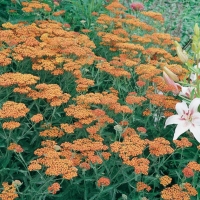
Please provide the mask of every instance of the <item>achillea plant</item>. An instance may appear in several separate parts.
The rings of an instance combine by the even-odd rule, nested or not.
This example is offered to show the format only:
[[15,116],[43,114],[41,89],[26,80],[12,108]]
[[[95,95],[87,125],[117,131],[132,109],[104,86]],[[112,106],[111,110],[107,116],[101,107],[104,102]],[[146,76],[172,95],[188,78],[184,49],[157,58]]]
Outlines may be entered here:
[[[200,172],[200,166],[197,155],[199,150],[193,139],[184,137],[173,142],[173,129],[164,129],[164,122],[166,118],[174,115],[175,106],[181,99],[176,96],[181,89],[174,83],[187,78],[188,69],[183,68],[179,57],[174,57],[175,50],[174,43],[178,39],[160,31],[157,25],[162,26],[163,18],[160,13],[141,11],[134,12],[135,16],[127,12],[126,7],[117,0],[113,0],[105,3],[106,12],[99,14],[95,13],[91,14],[97,21],[92,29],[81,28],[79,32],[71,31],[69,22],[61,23],[50,19],[63,18],[67,13],[57,10],[61,1],[52,2],[47,5],[47,1],[39,1],[23,2],[23,9],[28,15],[49,16],[48,20],[35,20],[34,22],[4,23],[0,32],[0,63],[1,69],[0,82],[1,92],[0,113],[2,140],[0,163],[2,170],[1,185],[1,198],[42,199],[56,198],[61,199],[118,199],[122,198],[135,199],[172,199],[175,195],[187,199],[197,196],[198,187],[198,179],[194,174]],[[20,189],[11,183],[15,177],[24,184]],[[190,155],[195,155],[192,161]],[[82,24],[87,23],[83,18]]]

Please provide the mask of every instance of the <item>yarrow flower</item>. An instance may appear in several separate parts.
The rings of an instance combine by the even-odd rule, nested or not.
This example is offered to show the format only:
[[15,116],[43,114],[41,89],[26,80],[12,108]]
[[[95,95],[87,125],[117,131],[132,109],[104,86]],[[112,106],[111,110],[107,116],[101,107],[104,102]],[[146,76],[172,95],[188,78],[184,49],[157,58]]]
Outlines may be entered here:
[[140,11],[144,10],[144,6],[143,3],[139,2],[133,2],[130,6],[132,10],[136,11]]
[[102,177],[98,179],[97,183],[98,187],[105,186],[111,185],[110,184],[110,179],[106,177]]
[[188,130],[190,130],[193,134],[197,141],[200,142],[200,133],[199,135],[200,129],[200,114],[198,111],[198,107],[200,104],[200,98],[196,98],[192,100],[188,108],[187,104],[185,102],[179,103],[176,104],[176,110],[178,114],[179,115],[174,115],[169,117],[166,121],[165,123],[165,127],[168,125],[173,124],[177,124],[178,126],[176,127],[173,140],[175,140],[182,134]]

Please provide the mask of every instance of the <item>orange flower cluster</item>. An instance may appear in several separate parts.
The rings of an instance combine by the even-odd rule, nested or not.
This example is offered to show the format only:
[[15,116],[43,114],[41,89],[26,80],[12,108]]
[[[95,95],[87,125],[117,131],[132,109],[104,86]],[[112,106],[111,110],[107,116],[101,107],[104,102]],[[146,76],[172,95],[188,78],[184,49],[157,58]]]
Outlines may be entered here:
[[2,124],[2,128],[5,129],[12,130],[19,127],[20,125],[20,123],[15,121],[8,121],[10,122],[5,122]]
[[73,141],[73,143],[65,142],[60,145],[60,146],[54,141],[47,140],[42,142],[43,148],[39,148],[33,153],[39,157],[39,158],[35,160],[31,161],[31,162],[28,168],[31,171],[36,170],[40,170],[43,166],[47,167],[45,174],[49,175],[54,176],[62,175],[66,179],[70,179],[77,176],[77,170],[76,166],[80,166],[82,168],[86,170],[90,169],[90,163],[97,164],[102,164],[103,160],[109,159],[111,153],[105,152],[108,148],[107,146],[102,143],[102,141],[93,141],[87,138],[79,139]]
[[148,175],[149,166],[150,162],[147,158],[139,158],[135,157],[129,161],[125,162],[125,164],[129,165],[135,168],[135,173],[137,174],[141,174]]
[[[71,143],[66,142],[60,145],[63,147],[63,155],[66,155],[65,151],[66,152],[68,152],[68,156],[70,155],[69,151],[72,152],[77,152],[77,156],[79,157],[79,163],[76,164],[79,165],[82,158],[83,160],[83,162],[90,163],[102,164],[103,160],[102,159],[98,154],[99,151],[103,153],[106,153],[101,151],[104,151],[108,149],[109,148],[105,145],[103,145],[102,141],[93,141],[89,139],[85,138],[81,139],[78,139]],[[108,155],[104,155],[105,156],[108,158],[109,157]],[[103,158],[103,154],[102,156]]]
[[29,110],[26,106],[26,105],[22,103],[17,103],[12,101],[8,101],[3,104],[2,109],[0,109],[0,118],[13,118],[15,119],[26,116],[26,113],[30,111]]
[[141,28],[146,31],[150,32],[154,30],[154,29],[155,28],[150,25],[144,22],[143,22],[134,16],[130,15],[126,15],[126,18],[124,19],[122,19],[122,23],[123,23],[127,25],[129,30],[139,28]]
[[65,12],[65,10],[61,10],[59,11],[55,12],[54,11],[53,16],[59,16],[64,14]]
[[42,144],[45,147],[36,150],[34,153],[36,155],[40,157],[36,160],[33,160],[29,166],[28,168],[30,171],[34,170],[38,170],[42,167],[40,166],[44,166],[47,168],[45,172],[45,174],[52,176],[57,176],[62,175],[63,178],[69,180],[77,176],[77,168],[76,168],[71,160],[64,158],[63,157],[60,151],[61,149],[62,148],[55,143],[57,142],[46,140],[48,141],[43,141]]
[[[100,129],[102,127],[109,123],[113,123],[115,121],[107,115],[106,116],[105,112],[99,109],[95,110],[91,109],[91,104],[97,104],[105,106],[106,105],[107,106],[109,110],[113,110],[116,113],[132,113],[132,111],[129,107],[125,105],[121,105],[117,102],[119,98],[117,97],[118,93],[112,88],[110,88],[111,93],[106,92],[100,93],[88,93],[84,95],[80,95],[73,99],[74,100],[76,101],[77,105],[68,105],[70,106],[64,109],[64,110],[67,116],[70,116],[76,118],[80,124],[89,124],[95,121],[97,121],[95,125],[87,129],[88,131],[91,135],[90,135],[93,139],[94,133],[96,136],[96,134]],[[72,126],[71,126],[71,128],[76,128]],[[64,130],[64,126],[63,124],[63,128]]]
[[98,179],[97,184],[98,187],[103,187],[101,186],[105,187],[103,186],[109,186],[110,184],[110,179],[106,177],[102,177]]
[[[87,91],[88,87],[94,85],[93,80],[86,79],[82,77],[81,67],[82,68],[86,66],[92,65],[97,58],[92,50],[95,46],[93,42],[85,35],[70,31],[65,30],[65,26],[60,23],[53,21],[47,20],[42,21],[38,21],[35,23],[25,26],[22,22],[14,25],[9,22],[1,25],[8,30],[0,30],[0,43],[6,43],[7,47],[2,49],[0,52],[0,62],[3,67],[11,63],[10,57],[17,61],[23,61],[27,57],[31,58],[32,62],[32,70],[44,70],[49,72],[54,75],[61,75],[66,71],[71,73],[77,80],[78,87],[77,91]],[[22,80],[18,76],[16,81]],[[27,2],[23,3],[28,5],[32,3]],[[76,59],[72,59],[75,55]],[[29,80],[32,81],[33,77]],[[25,81],[21,82],[24,83]]]
[[138,192],[145,190],[149,192],[151,189],[152,188],[143,182],[137,182],[136,189],[137,193]]
[[192,143],[187,139],[189,138],[182,137],[181,140],[175,140],[173,141],[176,145],[179,149],[180,148],[191,147],[192,145]]
[[32,122],[37,123],[38,123],[43,120],[43,115],[41,114],[35,114],[37,115],[33,115],[30,119]]
[[173,148],[170,146],[170,142],[164,138],[160,137],[157,138],[152,141],[148,141],[149,145],[149,150],[151,155],[158,156],[162,156],[168,154],[170,154],[174,152]]
[[53,183],[52,185],[48,187],[48,191],[53,194],[56,194],[60,189],[61,188],[59,183]]
[[62,129],[67,133],[69,134],[74,133],[75,126],[67,123],[63,124],[60,124],[61,129]]
[[126,164],[134,167],[135,169],[135,173],[139,173],[148,174],[149,162],[147,159],[143,158],[137,158],[137,156],[141,155],[146,147],[147,144],[145,140],[140,139],[140,138],[137,134],[134,129],[130,128],[127,128],[122,134],[122,135],[124,138],[123,142],[115,142],[110,145],[111,149],[111,151],[115,153],[119,153],[119,155],[122,159],[124,164]]
[[156,68],[157,67],[149,64],[142,64],[138,66],[137,66],[135,70],[136,74],[138,74],[140,77],[140,79],[146,81],[144,80],[148,80],[151,81],[154,76],[158,75],[162,72],[161,70]]
[[34,161],[31,161],[28,167],[28,170],[31,171],[36,171],[42,169],[42,165],[40,165],[36,160],[32,160]]
[[194,161],[190,161],[187,166],[188,167],[193,170],[196,171],[200,172],[200,164],[198,164],[198,163]]
[[184,183],[182,188],[178,185],[176,184],[171,187],[165,188],[161,193],[161,197],[165,200],[178,200],[182,199],[186,200],[190,200],[190,196],[196,196],[197,194],[197,193],[196,189],[192,187],[190,183]]
[[142,97],[136,95],[135,93],[131,92],[130,92],[126,98],[126,100],[125,98],[126,103],[131,104],[142,105],[143,102],[147,100],[146,98],[142,96]]
[[51,138],[58,137],[62,137],[64,134],[64,132],[60,129],[57,127],[49,127],[49,128],[43,131],[41,131],[39,135],[43,137],[53,137]]
[[[158,95],[157,97],[153,96],[160,91],[167,93],[175,90],[174,86],[166,84],[166,83],[162,77],[163,67],[167,67],[178,76],[181,81],[187,74],[187,70],[176,63],[180,63],[179,57],[175,57],[168,51],[171,51],[174,44],[174,40],[180,39],[171,36],[165,33],[159,33],[151,26],[141,21],[136,17],[125,13],[126,8],[117,0],[111,2],[109,6],[106,7],[110,14],[101,14],[97,20],[100,26],[98,36],[101,37],[101,45],[108,46],[110,50],[116,52],[114,57],[109,62],[102,59],[97,65],[97,68],[110,74],[116,77],[122,77],[130,78],[129,72],[129,67],[135,67],[135,71],[139,76],[139,87],[144,85],[145,82],[154,85],[155,89],[152,93],[152,96],[143,96],[151,101],[150,103],[163,108],[164,114],[166,116],[172,115],[171,109],[174,109],[177,102],[174,97],[166,97],[166,95]],[[161,14],[150,11],[146,12],[145,11],[140,13],[158,21],[163,22],[163,18]],[[138,35],[137,34],[131,35],[129,33],[130,31],[138,28],[145,30],[143,31],[148,31],[148,34]],[[137,59],[139,52],[143,59]],[[145,116],[149,115],[148,111],[147,113],[144,113]],[[128,100],[132,98],[128,96]]]
[[144,12],[146,11],[143,11],[140,13],[151,18],[158,21],[163,22],[164,22],[164,18],[163,18],[162,14],[156,12],[150,11]]
[[9,147],[6,149],[11,150],[12,150],[18,153],[20,153],[24,151],[22,147],[19,145],[15,143],[10,143]]
[[81,168],[85,170],[89,170],[91,168],[89,163],[85,162],[83,162],[79,165],[80,167]]
[[[0,54],[0,65],[2,66],[6,66],[10,64],[11,64],[12,60],[13,59],[9,58],[10,49],[9,51],[9,49],[5,49],[1,51]],[[0,35],[2,35],[1,32]]]
[[95,66],[102,71],[104,71],[116,77],[124,76],[125,77],[129,79],[131,78],[131,74],[122,68],[117,68],[111,65],[109,64],[111,63],[105,62],[101,62],[103,63],[99,63]]
[[165,187],[171,183],[172,179],[172,178],[166,175],[161,177],[160,177],[159,181],[160,179],[160,184],[164,186]]
[[164,108],[165,112],[169,110],[174,110],[174,109],[176,105],[179,101],[173,97],[172,96],[168,96],[161,94],[156,94],[152,91],[148,90],[150,91],[147,91],[146,98],[148,98],[150,101],[150,103],[158,107]]
[[37,82],[40,78],[36,76],[34,76],[30,74],[22,74],[17,72],[15,73],[8,72],[10,73],[5,73],[1,75],[0,76],[0,86],[6,87],[14,85],[18,85],[19,87],[23,87],[37,83]]
[[3,182],[2,184],[4,189],[3,190],[0,195],[0,198],[3,200],[13,200],[17,198],[18,198],[18,194],[17,193],[16,188],[13,183],[10,185],[6,182]]
[[188,178],[195,176],[194,175],[194,173],[192,169],[186,166],[182,171],[185,177]]
[[35,9],[43,9],[47,12],[50,12],[51,10],[51,9],[48,4],[42,3],[38,1],[33,1],[29,2],[22,2],[22,6],[23,6],[22,10],[25,12],[30,13],[30,12],[34,12]]
[[[44,84],[39,84],[35,87],[37,90],[30,90],[27,96],[30,97],[35,100],[36,99],[40,98],[43,99],[47,99],[47,102],[49,102],[51,106],[59,106],[63,103],[67,103],[71,95],[67,94],[68,93],[63,93],[59,85],[55,84],[48,84],[42,83]],[[40,91],[37,91],[38,89]]]
[[146,131],[146,128],[142,127],[137,127],[137,130],[142,133],[146,133],[147,129]]

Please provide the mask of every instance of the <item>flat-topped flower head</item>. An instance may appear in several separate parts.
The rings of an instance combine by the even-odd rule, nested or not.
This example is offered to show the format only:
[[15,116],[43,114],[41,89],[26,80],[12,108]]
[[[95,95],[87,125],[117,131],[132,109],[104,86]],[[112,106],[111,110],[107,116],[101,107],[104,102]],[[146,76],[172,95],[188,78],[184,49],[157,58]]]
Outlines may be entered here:
[[144,6],[143,3],[139,2],[133,2],[130,6],[132,10],[136,11],[140,11],[144,10]]
[[176,110],[178,114],[179,115],[174,115],[169,117],[166,121],[165,123],[165,127],[168,125],[173,124],[177,124],[177,127],[176,127],[173,140],[175,140],[182,134],[188,130],[190,130],[193,134],[197,141],[200,142],[200,114],[198,111],[198,107],[200,104],[200,98],[196,98],[192,100],[188,108],[187,104],[185,102],[179,103],[176,104]]

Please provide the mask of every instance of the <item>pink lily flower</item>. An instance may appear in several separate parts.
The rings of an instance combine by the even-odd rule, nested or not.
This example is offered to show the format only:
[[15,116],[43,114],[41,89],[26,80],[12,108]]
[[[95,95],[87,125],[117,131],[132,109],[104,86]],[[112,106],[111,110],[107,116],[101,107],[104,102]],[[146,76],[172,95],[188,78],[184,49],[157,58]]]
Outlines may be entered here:
[[200,142],[200,114],[198,111],[198,107],[200,104],[200,98],[196,98],[192,100],[188,108],[187,104],[185,102],[179,103],[176,104],[176,110],[178,114],[179,115],[175,115],[168,117],[165,123],[165,127],[171,124],[177,124],[174,135],[173,140],[175,140],[182,134],[188,130],[192,133],[198,142]]

